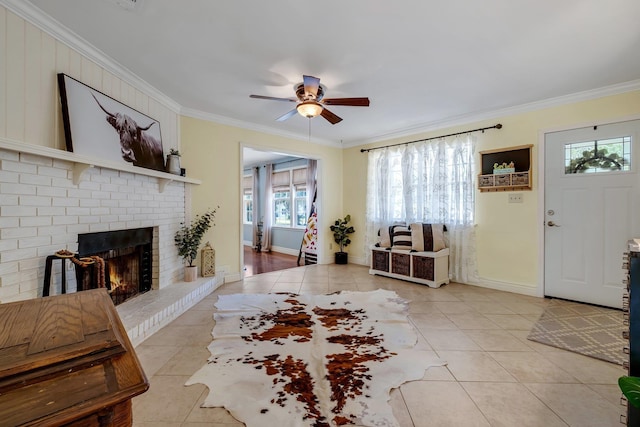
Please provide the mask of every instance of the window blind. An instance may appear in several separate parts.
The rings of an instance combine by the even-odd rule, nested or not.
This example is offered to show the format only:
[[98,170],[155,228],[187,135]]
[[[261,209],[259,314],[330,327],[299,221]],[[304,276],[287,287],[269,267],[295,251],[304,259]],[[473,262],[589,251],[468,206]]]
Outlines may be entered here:
[[294,169],[293,172],[293,184],[295,185],[306,184],[307,176],[307,168],[302,168],[298,169]]
[[274,189],[280,187],[289,187],[290,185],[290,172],[291,171],[287,170],[286,171],[276,172],[273,173],[271,182],[272,186]]
[[251,190],[253,186],[253,181],[252,176],[244,176],[243,179],[243,189],[247,189]]

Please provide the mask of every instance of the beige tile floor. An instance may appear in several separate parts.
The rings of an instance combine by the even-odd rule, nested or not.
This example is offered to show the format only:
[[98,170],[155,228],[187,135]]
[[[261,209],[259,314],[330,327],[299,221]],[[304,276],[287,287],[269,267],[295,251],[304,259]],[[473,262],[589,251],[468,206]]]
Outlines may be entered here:
[[134,425],[140,427],[238,427],[242,425],[221,408],[199,408],[209,390],[203,385],[183,386],[188,378],[207,361],[213,323],[212,315],[218,295],[237,293],[266,293],[272,291],[289,291],[299,293],[323,293],[345,290],[367,291],[382,288],[392,290],[411,301],[409,317],[419,332],[419,346],[430,350],[448,362],[448,366],[429,369],[422,380],[407,383],[391,393],[391,402],[401,427],[452,426],[498,426],[537,427],[564,426],[597,427],[620,426],[619,418],[622,411],[616,379],[625,373],[619,366],[529,341],[525,338],[548,302],[544,299],[452,283],[437,289],[401,281],[369,275],[367,267],[322,265],[301,267],[253,276],[239,282],[226,284],[137,347],[136,351],[151,384],[148,392],[133,399]]

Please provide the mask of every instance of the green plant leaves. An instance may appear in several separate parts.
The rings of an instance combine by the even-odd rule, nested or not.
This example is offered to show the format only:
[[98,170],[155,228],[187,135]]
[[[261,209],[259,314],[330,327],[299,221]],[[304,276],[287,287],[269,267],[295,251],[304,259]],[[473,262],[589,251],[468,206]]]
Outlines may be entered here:
[[191,266],[193,266],[193,262],[197,257],[199,248],[202,238],[205,233],[214,224],[215,215],[219,206],[212,210],[209,210],[201,216],[197,215],[193,221],[188,225],[182,223],[181,226],[174,236],[174,242],[178,249],[178,254]]
[[354,227],[348,225],[351,219],[350,215],[346,215],[343,219],[339,219],[334,222],[334,225],[330,226],[330,230],[333,232],[334,240],[336,243],[340,245],[340,252],[344,252],[343,249],[352,242],[351,241],[348,236],[350,234],[355,232]]
[[630,403],[635,407],[640,408],[640,377],[623,376],[618,379],[618,384],[622,392]]

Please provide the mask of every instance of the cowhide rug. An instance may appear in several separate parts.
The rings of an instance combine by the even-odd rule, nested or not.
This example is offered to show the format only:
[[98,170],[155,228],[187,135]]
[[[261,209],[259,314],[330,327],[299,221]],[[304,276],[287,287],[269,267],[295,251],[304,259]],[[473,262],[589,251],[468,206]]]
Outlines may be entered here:
[[423,351],[413,350],[418,338],[414,329],[407,319],[408,302],[392,291],[379,290],[370,292],[343,292],[329,295],[251,294],[221,295],[216,304],[214,340],[208,347],[211,353],[208,363],[192,376],[186,384],[204,383],[210,390],[203,407],[224,407],[236,418],[250,427],[279,426],[309,426],[318,427],[344,425],[383,426],[399,426],[389,406],[390,390],[408,381],[421,379],[430,366],[442,366],[444,362]]

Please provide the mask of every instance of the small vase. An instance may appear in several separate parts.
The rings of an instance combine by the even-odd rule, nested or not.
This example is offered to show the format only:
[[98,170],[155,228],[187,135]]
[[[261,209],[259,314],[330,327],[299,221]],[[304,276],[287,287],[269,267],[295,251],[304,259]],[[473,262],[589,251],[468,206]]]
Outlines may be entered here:
[[166,167],[166,171],[172,174],[180,175],[181,173],[180,160],[180,156],[169,154],[167,156]]
[[197,276],[197,266],[186,266],[184,272],[184,281],[187,282],[191,282],[196,280]]

